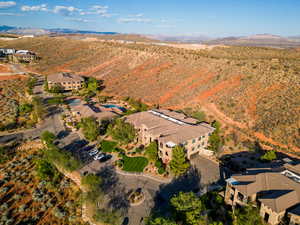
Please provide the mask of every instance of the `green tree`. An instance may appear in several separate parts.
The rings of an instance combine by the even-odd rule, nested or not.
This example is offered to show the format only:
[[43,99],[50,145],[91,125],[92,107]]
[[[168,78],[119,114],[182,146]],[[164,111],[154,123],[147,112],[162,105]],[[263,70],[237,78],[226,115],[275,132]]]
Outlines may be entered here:
[[87,87],[88,91],[90,91],[96,93],[97,93],[97,92],[99,89],[99,82],[96,78],[92,77],[90,77],[88,78]]
[[205,208],[202,204],[201,200],[192,192],[188,192],[186,193],[180,192],[179,194],[171,198],[170,202],[172,207],[174,208],[176,216],[179,220],[181,220],[185,221],[184,224],[196,225],[199,224],[199,221],[203,220],[203,216],[201,214],[204,208]]
[[236,209],[233,214],[233,224],[236,225],[254,225],[252,224],[259,225],[263,225],[262,219],[260,216],[258,209],[249,205],[238,209]]
[[44,91],[49,92],[49,87],[47,79],[47,77],[44,83]]
[[53,144],[49,144],[46,149],[43,150],[43,152],[47,160],[49,160],[52,164],[62,168],[70,172],[71,172],[80,168],[81,164],[76,158],[74,158],[70,152],[67,152],[58,148],[58,147]]
[[202,111],[194,111],[191,116],[201,122],[205,121],[206,120],[206,116],[204,112]]
[[213,151],[216,152],[218,152],[221,148],[223,144],[222,137],[221,139],[220,132],[221,124],[219,122],[215,121],[212,124],[212,125],[215,129],[213,133],[210,136],[208,141],[209,145],[208,148]]
[[127,144],[133,141],[135,141],[134,140],[136,136],[136,131],[134,127],[130,124],[126,122],[122,119],[118,119],[113,123],[108,126],[107,133],[115,140],[121,142],[119,143]]
[[81,178],[81,183],[87,190],[85,194],[85,199],[90,202],[94,203],[100,199],[103,195],[102,188],[101,190],[102,179],[98,176],[93,174],[89,174]]
[[64,88],[60,85],[58,84],[56,84],[52,86],[49,90],[50,93],[59,93],[63,92]]
[[124,97],[124,101],[127,101],[131,106],[132,107],[133,107],[135,112],[140,112],[149,110],[148,109],[148,105],[144,104],[141,100],[136,100],[130,97],[126,97],[125,99]]
[[178,145],[174,147],[172,153],[172,159],[169,165],[170,167],[171,172],[176,176],[178,176],[182,175],[187,171],[190,166],[188,162],[187,161],[184,150],[184,148]]
[[273,150],[268,150],[270,151],[266,151],[266,153],[259,158],[263,161],[269,161],[269,162],[277,159],[276,152]]
[[81,183],[82,185],[89,189],[99,189],[101,186],[102,182],[101,177],[98,176],[93,174],[89,174],[87,175],[83,177],[82,176]]
[[162,217],[159,217],[151,219],[150,220],[147,224],[150,225],[177,225],[177,223],[169,219],[167,219]]
[[33,105],[28,103],[24,103],[24,104],[19,105],[18,109],[21,115],[22,115],[32,112],[33,108]]
[[37,175],[40,179],[50,181],[53,183],[55,183],[61,178],[61,174],[58,171],[48,160],[44,159],[40,159],[35,162]]
[[149,160],[153,162],[157,161],[158,159],[158,147],[157,142],[153,141],[155,142],[151,142],[145,149],[145,153]]
[[99,135],[100,133],[100,129],[99,124],[95,118],[91,117],[86,117],[88,118],[82,118],[80,124],[81,129],[82,127],[82,131],[86,139],[88,139],[90,141],[95,141]]
[[37,78],[36,77],[32,77],[28,80],[27,85],[27,91],[31,96],[33,93],[33,89],[37,81]]
[[37,122],[43,119],[46,112],[43,105],[42,100],[40,97],[34,97],[32,102],[33,106],[33,111],[32,115],[33,117],[33,121]]
[[93,219],[99,222],[109,225],[119,225],[121,222],[121,218],[120,214],[116,211],[112,211],[108,209],[97,209],[93,217]]
[[56,137],[52,132],[48,131],[44,131],[41,135],[41,140],[48,146],[52,144],[53,144],[53,143],[56,138]]

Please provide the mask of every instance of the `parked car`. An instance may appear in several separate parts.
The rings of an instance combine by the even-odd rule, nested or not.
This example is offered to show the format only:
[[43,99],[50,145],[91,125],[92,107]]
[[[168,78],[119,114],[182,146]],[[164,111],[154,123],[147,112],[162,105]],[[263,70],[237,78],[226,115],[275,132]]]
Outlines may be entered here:
[[112,157],[112,155],[105,155],[102,159],[98,160],[101,162],[105,162],[111,159]]
[[104,158],[105,156],[105,154],[101,153],[99,154],[98,154],[94,156],[94,160],[100,160]]
[[92,149],[94,150],[89,151],[89,155],[92,156],[98,154],[100,152],[96,149]]

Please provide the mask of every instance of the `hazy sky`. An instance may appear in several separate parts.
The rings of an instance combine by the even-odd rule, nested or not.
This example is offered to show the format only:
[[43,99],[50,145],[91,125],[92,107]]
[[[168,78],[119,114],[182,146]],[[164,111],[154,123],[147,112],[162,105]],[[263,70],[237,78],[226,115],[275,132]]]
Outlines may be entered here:
[[0,1],[0,25],[10,25],[23,27],[44,28],[67,28],[102,31],[110,31],[126,33],[195,35],[205,35],[214,37],[219,36],[244,35],[263,33],[269,33],[287,36],[294,35],[300,35],[300,0],[183,0],[67,0],[63,1],[53,0],[27,0],[5,1]]

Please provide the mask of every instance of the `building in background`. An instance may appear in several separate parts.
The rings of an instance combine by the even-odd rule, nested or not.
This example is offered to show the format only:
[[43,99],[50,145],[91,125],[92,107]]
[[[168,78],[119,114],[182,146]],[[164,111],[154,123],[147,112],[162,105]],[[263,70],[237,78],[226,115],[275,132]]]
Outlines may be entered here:
[[62,72],[61,73],[57,73],[50,75],[47,77],[48,87],[50,89],[57,85],[61,87],[64,90],[78,90],[82,88],[84,84],[84,78],[78,75],[72,73],[68,73]]
[[287,220],[290,225],[300,225],[300,164],[294,165],[286,164],[283,168],[271,169],[249,169],[243,174],[235,175],[225,181],[227,181],[225,196],[225,202],[235,207],[241,207],[251,202],[259,207],[261,217],[269,224],[276,225],[280,223],[283,219]]

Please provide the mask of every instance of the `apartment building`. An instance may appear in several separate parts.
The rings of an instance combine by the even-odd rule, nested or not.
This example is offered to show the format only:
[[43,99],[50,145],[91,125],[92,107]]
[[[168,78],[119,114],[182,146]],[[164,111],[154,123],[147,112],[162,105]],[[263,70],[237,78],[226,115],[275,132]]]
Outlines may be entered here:
[[295,166],[287,164],[283,168],[277,169],[249,169],[243,174],[235,175],[225,181],[227,181],[225,196],[225,202],[234,207],[240,207],[252,202],[259,207],[261,217],[268,223],[272,225],[278,225],[283,219],[290,225],[300,225],[300,164]]
[[146,146],[153,141],[157,141],[159,150],[159,156],[166,165],[172,160],[172,149],[177,145],[184,147],[188,159],[195,155],[210,152],[207,148],[209,135],[214,131],[214,128],[205,123],[200,123],[195,119],[186,116],[185,114],[163,109],[151,110],[144,112],[135,113],[126,117],[126,121],[132,124],[138,132],[138,136],[137,141]]
[[70,73],[62,72],[60,73],[58,73],[50,75],[47,77],[48,87],[50,90],[53,86],[57,85],[61,86],[64,90],[77,90],[83,87],[84,82],[84,78],[78,75]]

